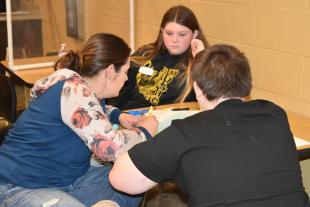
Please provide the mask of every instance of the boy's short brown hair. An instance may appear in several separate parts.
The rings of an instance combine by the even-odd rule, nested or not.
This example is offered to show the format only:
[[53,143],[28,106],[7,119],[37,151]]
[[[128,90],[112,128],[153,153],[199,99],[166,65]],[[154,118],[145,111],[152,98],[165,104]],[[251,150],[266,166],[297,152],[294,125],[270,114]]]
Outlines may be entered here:
[[206,96],[209,101],[223,97],[224,98],[245,97],[249,95],[252,87],[252,80],[251,75],[250,66],[247,59],[244,54],[234,47],[227,45],[219,44],[210,47],[201,52],[197,54],[193,64],[191,74],[193,79],[201,89]]

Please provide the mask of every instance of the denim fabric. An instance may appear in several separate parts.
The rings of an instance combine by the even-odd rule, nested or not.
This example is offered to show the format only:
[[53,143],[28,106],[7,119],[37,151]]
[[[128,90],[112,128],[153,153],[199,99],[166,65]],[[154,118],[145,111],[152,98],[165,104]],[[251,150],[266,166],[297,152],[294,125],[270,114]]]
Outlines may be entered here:
[[108,175],[110,170],[110,166],[102,165],[104,166],[97,167],[91,166],[86,174],[78,179],[71,185],[65,187],[37,189],[29,189],[17,186],[13,184],[0,184],[0,207],[87,207],[92,205],[101,200],[111,200],[116,202],[122,207],[137,207],[142,197],[140,196],[131,196],[118,192],[114,189],[111,186],[108,179]]

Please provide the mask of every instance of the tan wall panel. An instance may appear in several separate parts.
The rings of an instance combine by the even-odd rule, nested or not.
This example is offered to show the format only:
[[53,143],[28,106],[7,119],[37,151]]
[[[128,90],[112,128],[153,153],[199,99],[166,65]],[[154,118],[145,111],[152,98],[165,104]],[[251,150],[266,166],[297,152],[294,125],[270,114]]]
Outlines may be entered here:
[[137,49],[143,45],[146,44],[154,42],[156,40],[159,30],[159,26],[148,25],[139,23],[137,23],[136,34],[136,43],[135,45],[136,49]]
[[302,82],[303,60],[301,57],[274,52],[269,50],[261,49],[253,49],[252,54],[251,63],[252,67],[253,81],[254,86],[263,90],[301,100],[302,95]]
[[278,41],[278,45],[279,49],[288,52],[303,55],[310,57],[310,11],[295,10],[279,9],[279,24]]
[[242,44],[240,44],[232,42],[221,40],[215,39],[210,37],[209,36],[208,41],[210,45],[219,44],[226,44],[231,45],[239,49],[247,58],[249,62],[251,67],[252,67],[252,63],[251,59],[253,59],[252,49],[253,51],[252,47]]
[[[114,34],[119,36],[124,39],[128,44],[129,42],[129,20],[127,19],[120,19],[112,17],[99,15],[91,13],[86,13],[85,18],[85,31],[86,35],[91,35],[100,32],[105,32]],[[90,24],[90,22],[96,22],[96,24]]]
[[161,11],[161,15],[160,19],[166,11],[170,8],[174,6],[181,5],[191,8],[191,2],[187,0],[160,0],[162,1],[161,6],[162,4]]
[[61,5],[53,4],[53,9],[55,13],[54,13],[55,15],[54,16],[56,21],[56,25],[59,27],[61,27],[65,28],[66,26],[66,20],[65,9],[64,5]]
[[[252,4],[252,0],[210,0],[210,2],[221,2],[225,3],[240,4]],[[200,0],[202,1],[204,0]]]
[[90,13],[92,13],[105,16],[128,19],[129,17],[129,1],[127,0],[86,0],[85,3],[85,12]]
[[[191,6],[196,9],[195,10],[195,14],[204,33],[209,36],[214,37],[215,37],[226,40],[230,37],[229,31],[230,21],[230,9],[228,4],[209,3],[200,1],[194,1],[196,2],[192,2]],[[222,15],[217,15],[220,14]]]
[[136,21],[140,23],[149,24],[159,26],[161,21],[162,16],[160,15],[162,14],[161,9],[161,0],[153,1],[155,0],[136,0]]
[[303,82],[304,86],[303,91],[303,96],[304,100],[310,103],[310,58],[305,58],[305,64],[303,78]]
[[282,8],[299,9],[304,9],[306,6],[306,1],[304,0],[253,0],[255,5],[274,6],[272,7]]
[[223,40],[210,37],[207,37],[207,39],[210,45],[219,44],[231,44],[231,42]]
[[231,40],[236,42],[258,46],[266,48],[275,48],[276,39],[276,9],[268,7],[257,7],[237,5],[231,5],[231,28],[230,26],[231,33]]

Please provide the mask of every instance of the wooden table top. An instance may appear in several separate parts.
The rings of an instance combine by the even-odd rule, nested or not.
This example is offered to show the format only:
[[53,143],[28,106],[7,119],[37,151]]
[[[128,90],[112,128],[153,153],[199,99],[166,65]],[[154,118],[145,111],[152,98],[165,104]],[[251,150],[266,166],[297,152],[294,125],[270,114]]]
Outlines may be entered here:
[[[53,67],[44,67],[40,68],[28,69],[13,71],[9,70],[8,63],[8,61],[4,60],[6,61],[1,61],[1,65],[5,67],[2,67],[11,75],[15,76],[15,78],[17,78],[21,81],[22,81],[24,85],[28,87],[32,87],[35,82],[37,80],[47,76],[54,72],[54,71]],[[54,62],[59,57],[53,56],[48,56],[44,57],[32,58],[22,59],[18,59],[14,60],[14,65],[32,64],[37,63],[50,62]]]

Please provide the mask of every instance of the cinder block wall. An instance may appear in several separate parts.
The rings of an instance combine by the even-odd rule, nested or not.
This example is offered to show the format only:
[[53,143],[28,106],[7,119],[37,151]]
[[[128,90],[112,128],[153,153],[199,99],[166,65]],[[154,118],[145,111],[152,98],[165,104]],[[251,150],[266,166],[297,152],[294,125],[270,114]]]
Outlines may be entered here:
[[136,0],[136,29],[137,47],[147,42],[154,41],[157,35],[162,14],[170,7],[178,4],[182,4],[192,9],[196,15],[208,39],[211,44],[222,43],[231,44],[241,49],[249,59],[252,67],[253,79],[254,87],[251,96],[253,98],[262,98],[271,100],[282,106],[287,110],[310,117],[310,0],[183,0],[179,1],[175,0]]
[[[252,67],[254,89],[251,95],[253,99],[262,98],[271,100],[290,111],[310,117],[310,0],[155,0],[135,0],[135,16],[136,48],[146,43],[154,41],[158,33],[162,15],[171,6],[182,4],[192,9],[196,15],[208,39],[211,44],[222,43],[231,44],[241,49],[249,59]],[[82,36],[86,38],[97,32],[109,32],[119,35],[129,43],[129,0],[78,0],[80,14],[82,18],[80,25],[83,29]],[[45,51],[57,50],[60,42],[66,42],[71,49],[83,44],[84,39],[76,40],[66,36],[65,23],[65,10],[63,0],[35,0],[47,10],[42,12],[43,18],[43,39],[48,42],[44,46]],[[50,22],[54,23],[54,27],[50,27]],[[51,2],[51,6],[46,2]]]
[[84,41],[87,38],[93,34],[100,32],[109,32],[121,36],[125,41],[129,43],[129,1],[125,0],[93,0],[89,1],[85,0],[77,0],[78,20],[78,25],[80,33],[80,38],[76,39],[67,36],[66,31],[66,17],[64,0],[34,0],[34,4],[40,5],[41,9],[44,46],[44,52],[57,51],[61,43],[66,43],[69,49],[75,49],[80,46]]

